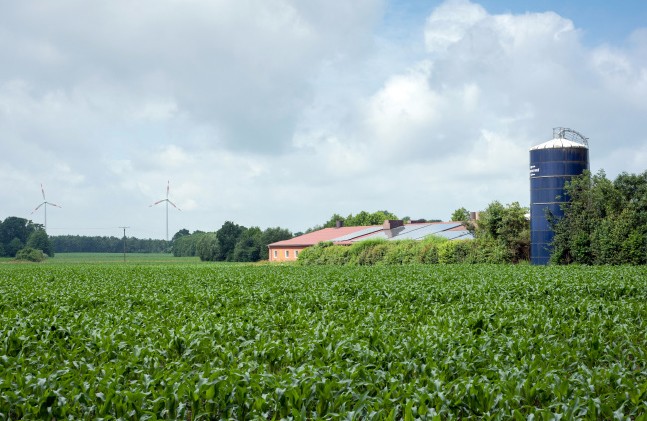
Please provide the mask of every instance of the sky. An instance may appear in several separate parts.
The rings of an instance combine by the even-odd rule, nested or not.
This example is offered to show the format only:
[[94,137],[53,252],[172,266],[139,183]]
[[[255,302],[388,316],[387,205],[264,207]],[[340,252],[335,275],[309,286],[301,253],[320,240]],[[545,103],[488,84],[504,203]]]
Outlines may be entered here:
[[62,207],[47,207],[48,234],[121,236],[126,225],[128,237],[166,238],[165,203],[149,206],[167,196],[182,211],[169,207],[169,237],[181,229],[215,231],[227,220],[246,226],[287,228],[296,233],[326,221],[332,215],[387,210],[401,217],[448,220],[454,209],[483,210],[492,200],[529,206],[529,148],[552,138],[553,127],[569,127],[589,137],[591,171],[604,170],[611,180],[621,172],[642,173],[647,167],[647,1],[467,0],[428,1],[360,0],[349,2],[278,0],[97,0],[0,1],[0,220],[12,215],[44,223],[41,193],[42,183],[47,200]]

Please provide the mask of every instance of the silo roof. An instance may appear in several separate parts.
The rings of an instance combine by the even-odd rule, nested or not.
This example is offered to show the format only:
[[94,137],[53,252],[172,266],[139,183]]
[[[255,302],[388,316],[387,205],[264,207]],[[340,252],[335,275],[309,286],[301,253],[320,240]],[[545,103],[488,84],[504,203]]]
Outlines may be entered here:
[[588,149],[587,145],[573,141],[563,138],[556,138],[540,144],[529,149],[532,150],[547,149],[556,148],[584,148]]

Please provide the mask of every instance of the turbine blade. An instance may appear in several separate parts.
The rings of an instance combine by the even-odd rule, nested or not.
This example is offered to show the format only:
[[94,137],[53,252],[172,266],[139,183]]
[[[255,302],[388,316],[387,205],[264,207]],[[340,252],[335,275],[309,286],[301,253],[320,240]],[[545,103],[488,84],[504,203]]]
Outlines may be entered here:
[[167,199],[168,199],[170,188],[170,182],[171,181],[167,180],[167,190],[166,195]]
[[46,203],[47,202],[44,202],[40,204],[30,213],[32,214],[34,213]]
[[49,202],[47,202],[47,204],[57,207],[62,208],[62,206]]
[[46,201],[44,189],[42,183],[41,184],[41,190],[44,201],[45,199]]
[[175,208],[180,211],[182,210],[176,206],[172,201],[168,200],[168,203],[172,205]]
[[168,199],[163,199],[158,201],[157,201],[154,203],[148,206],[150,207],[154,206],[167,200]]

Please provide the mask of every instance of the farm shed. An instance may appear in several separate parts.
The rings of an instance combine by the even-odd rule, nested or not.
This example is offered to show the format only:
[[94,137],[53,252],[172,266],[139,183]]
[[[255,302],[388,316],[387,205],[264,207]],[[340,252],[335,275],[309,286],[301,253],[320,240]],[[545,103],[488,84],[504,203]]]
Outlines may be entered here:
[[459,239],[473,239],[472,234],[459,222],[432,222],[404,224],[402,220],[386,220],[383,225],[361,226],[326,228],[308,233],[294,238],[273,243],[268,245],[269,251],[269,260],[274,262],[295,261],[298,257],[299,252],[306,248],[322,242],[330,242],[340,245],[351,245],[356,242],[369,239],[402,240],[406,239],[421,240],[432,235],[443,237],[450,240]]

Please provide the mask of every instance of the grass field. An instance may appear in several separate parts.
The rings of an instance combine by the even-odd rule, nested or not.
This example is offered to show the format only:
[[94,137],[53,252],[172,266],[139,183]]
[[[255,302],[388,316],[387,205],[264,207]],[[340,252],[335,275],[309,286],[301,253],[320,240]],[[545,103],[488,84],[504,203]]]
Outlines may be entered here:
[[[49,265],[52,264],[117,264],[121,263],[132,264],[186,264],[201,263],[198,257],[175,257],[169,253],[126,253],[125,258],[123,253],[58,253],[52,258],[48,258],[39,264]],[[16,263],[15,259],[9,258],[0,258],[0,263]]]
[[456,265],[381,267],[310,267],[261,265],[168,264],[142,263],[0,265],[0,419],[456,419],[474,418],[483,419],[647,419],[647,267],[557,267]]

